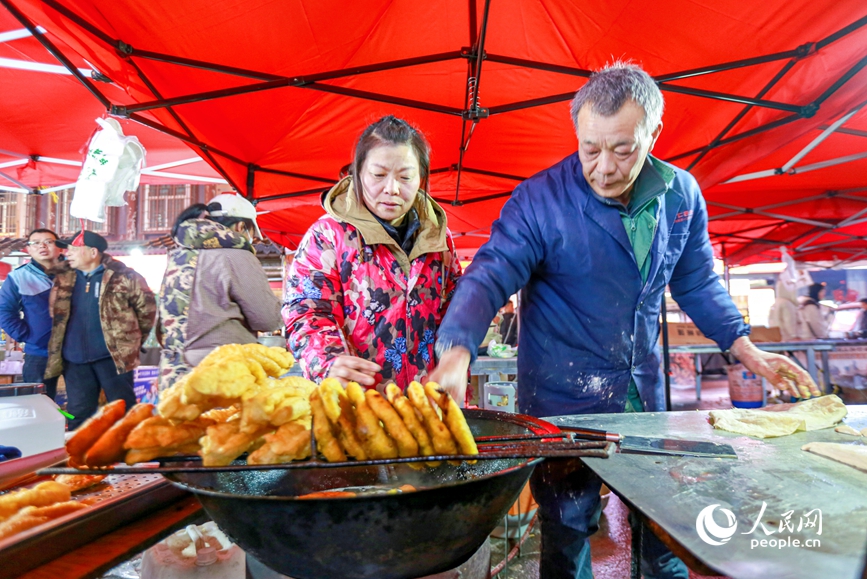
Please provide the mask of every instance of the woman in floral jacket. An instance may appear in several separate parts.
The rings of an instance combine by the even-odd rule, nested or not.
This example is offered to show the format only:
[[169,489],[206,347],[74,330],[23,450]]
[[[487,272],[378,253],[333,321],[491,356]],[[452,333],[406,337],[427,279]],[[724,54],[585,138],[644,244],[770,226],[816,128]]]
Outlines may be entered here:
[[443,209],[425,193],[429,174],[429,147],[421,134],[404,121],[388,115],[368,127],[359,138],[349,176],[341,180],[324,198],[325,215],[312,225],[301,242],[290,269],[283,315],[289,332],[289,346],[309,379],[318,380],[330,376],[372,387],[392,382],[404,389],[411,381],[423,378],[434,365],[434,339],[461,271]]

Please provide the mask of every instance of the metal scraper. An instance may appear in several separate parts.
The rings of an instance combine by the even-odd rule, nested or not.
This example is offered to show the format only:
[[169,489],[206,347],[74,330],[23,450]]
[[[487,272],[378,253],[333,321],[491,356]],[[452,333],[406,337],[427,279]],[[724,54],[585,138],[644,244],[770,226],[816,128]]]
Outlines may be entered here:
[[588,440],[604,440],[618,444],[622,453],[656,454],[716,458],[738,458],[732,445],[701,441],[633,436],[626,436],[601,430],[573,427],[558,425],[562,431],[570,433],[576,438]]

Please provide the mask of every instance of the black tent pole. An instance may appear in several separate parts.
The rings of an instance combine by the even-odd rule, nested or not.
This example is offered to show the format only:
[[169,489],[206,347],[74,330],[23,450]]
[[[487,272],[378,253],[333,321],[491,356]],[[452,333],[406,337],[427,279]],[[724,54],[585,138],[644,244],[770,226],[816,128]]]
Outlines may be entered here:
[[665,403],[666,411],[672,411],[671,398],[670,360],[668,326],[666,309],[667,310],[665,294],[663,291],[661,303],[662,330],[663,348],[663,367],[665,386]]

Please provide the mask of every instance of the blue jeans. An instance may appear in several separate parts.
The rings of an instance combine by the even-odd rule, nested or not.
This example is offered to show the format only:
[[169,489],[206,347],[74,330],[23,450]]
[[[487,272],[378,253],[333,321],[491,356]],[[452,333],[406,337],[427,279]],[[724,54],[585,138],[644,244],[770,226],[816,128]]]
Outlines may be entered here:
[[[601,510],[600,491],[602,480],[578,459],[548,459],[536,467],[531,479],[531,487],[534,498],[539,505],[539,518],[541,525],[541,545],[540,577],[546,579],[593,579],[590,548],[588,537],[597,531]],[[645,526],[642,537],[641,567],[644,579],[688,579],[688,568]]]
[[45,393],[54,401],[56,394],[59,376],[46,380],[44,377],[48,361],[47,357],[29,354],[25,354],[22,374],[24,382],[29,383],[43,383],[45,386]]

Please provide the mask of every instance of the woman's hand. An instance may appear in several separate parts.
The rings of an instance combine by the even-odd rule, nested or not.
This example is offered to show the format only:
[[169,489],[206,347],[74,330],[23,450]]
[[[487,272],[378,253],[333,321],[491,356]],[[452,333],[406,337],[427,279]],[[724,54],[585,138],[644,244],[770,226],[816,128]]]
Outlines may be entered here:
[[350,382],[356,382],[361,385],[366,386],[375,386],[375,375],[381,371],[381,367],[376,363],[354,356],[343,355],[334,359],[328,373],[327,377],[332,377],[337,379],[345,386]]

